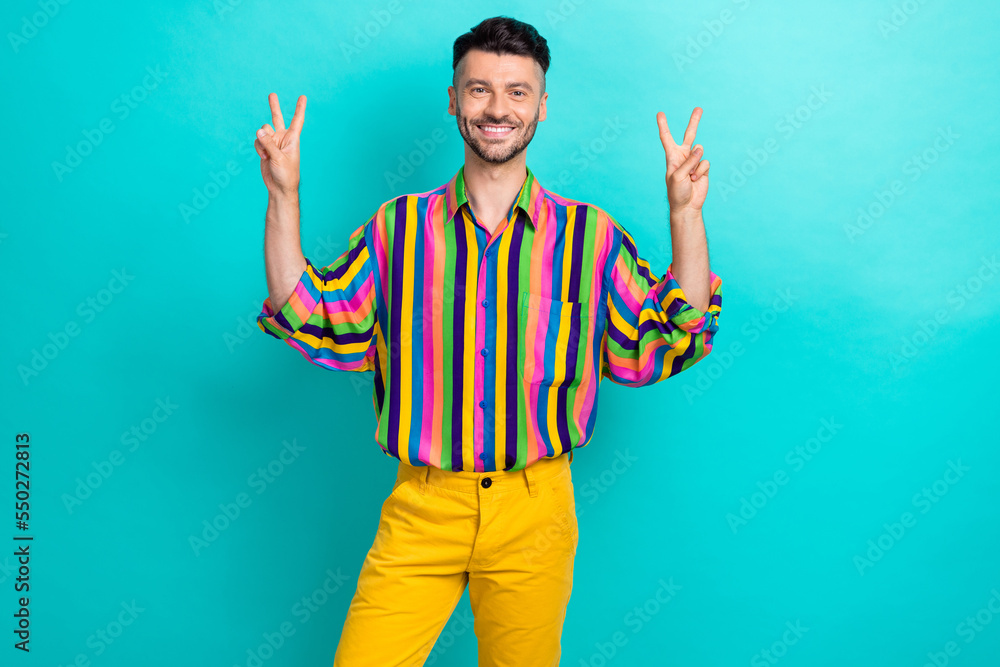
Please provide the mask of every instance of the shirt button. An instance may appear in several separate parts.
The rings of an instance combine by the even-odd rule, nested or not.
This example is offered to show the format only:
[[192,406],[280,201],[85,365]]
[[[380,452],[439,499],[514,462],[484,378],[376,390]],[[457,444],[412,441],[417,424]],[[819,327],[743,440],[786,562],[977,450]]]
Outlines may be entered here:
[[488,300],[483,300],[481,305],[485,307],[488,306]]
[[480,407],[485,407],[485,401],[480,401],[479,404]]
[[485,461],[487,457],[487,455],[484,451],[484,453],[481,453],[479,456],[480,459]]
[[485,357],[486,355],[487,357],[487,351],[486,349],[482,349],[481,351],[481,355]]
[[486,477],[482,479],[481,484],[483,488],[488,488],[492,485],[492,481],[490,477]]

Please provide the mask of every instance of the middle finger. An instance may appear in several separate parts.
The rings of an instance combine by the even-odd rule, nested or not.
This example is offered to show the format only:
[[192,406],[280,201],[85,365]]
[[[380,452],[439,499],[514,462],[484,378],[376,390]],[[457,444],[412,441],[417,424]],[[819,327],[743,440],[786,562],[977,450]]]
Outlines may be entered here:
[[284,123],[278,100],[276,93],[271,93],[268,97],[269,102],[272,114],[272,120],[276,129],[281,130],[285,129]]
[[702,111],[700,107],[696,107],[693,111],[687,127],[684,134],[683,140],[685,146],[692,146],[696,134],[698,123],[700,119]]

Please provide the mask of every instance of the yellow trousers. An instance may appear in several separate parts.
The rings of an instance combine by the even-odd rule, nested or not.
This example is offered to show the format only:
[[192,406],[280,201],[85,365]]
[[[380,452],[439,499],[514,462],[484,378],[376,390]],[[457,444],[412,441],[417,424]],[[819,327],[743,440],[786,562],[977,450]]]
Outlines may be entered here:
[[423,665],[468,584],[480,667],[558,667],[562,629],[571,592],[574,560],[579,540],[569,455],[538,460],[519,472],[454,472],[400,462],[394,488],[383,504],[376,537],[365,559],[334,659],[334,667],[406,667]]

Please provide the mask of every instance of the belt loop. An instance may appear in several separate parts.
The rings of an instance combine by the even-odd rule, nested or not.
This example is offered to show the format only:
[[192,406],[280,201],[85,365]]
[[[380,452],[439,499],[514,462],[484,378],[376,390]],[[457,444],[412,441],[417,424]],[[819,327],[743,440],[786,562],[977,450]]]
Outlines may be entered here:
[[418,475],[418,485],[419,491],[423,496],[426,492],[426,485],[427,487],[431,467],[428,463]]
[[535,478],[535,474],[530,465],[527,465],[523,471],[527,484],[529,493],[529,497],[533,498],[537,496],[537,486]]

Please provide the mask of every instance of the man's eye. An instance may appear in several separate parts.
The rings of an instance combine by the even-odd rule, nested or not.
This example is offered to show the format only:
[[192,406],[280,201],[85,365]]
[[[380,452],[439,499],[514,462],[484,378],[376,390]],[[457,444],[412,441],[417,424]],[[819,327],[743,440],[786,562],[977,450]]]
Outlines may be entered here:
[[522,91],[513,91],[516,93],[522,96],[523,96],[526,94]]

